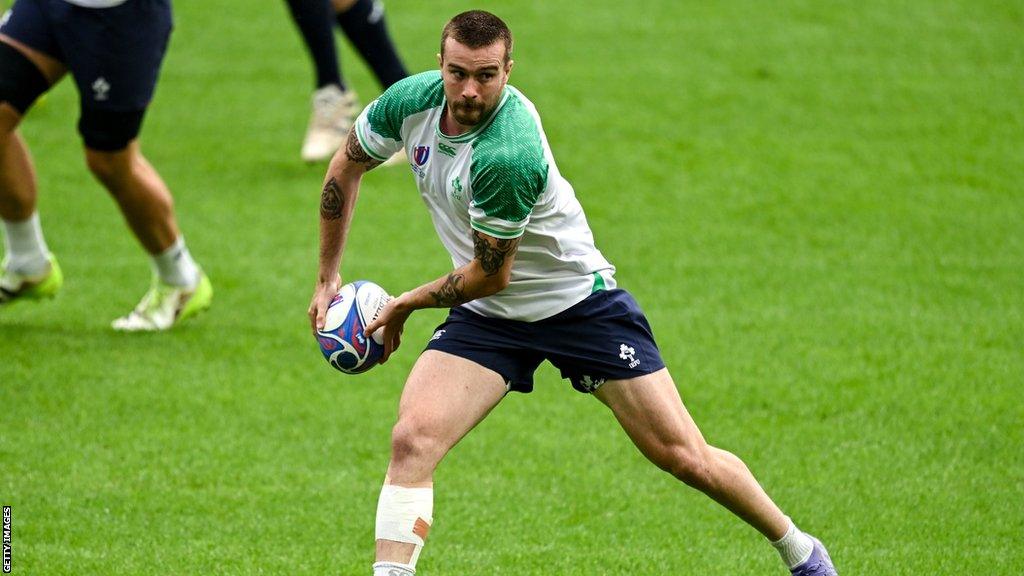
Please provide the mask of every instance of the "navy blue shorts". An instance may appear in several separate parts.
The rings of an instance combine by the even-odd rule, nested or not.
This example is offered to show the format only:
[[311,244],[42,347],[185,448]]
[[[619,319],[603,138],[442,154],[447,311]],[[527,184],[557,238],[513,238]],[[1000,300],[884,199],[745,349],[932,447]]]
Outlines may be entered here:
[[485,317],[460,307],[453,308],[445,322],[438,326],[426,349],[441,351],[468,359],[496,372],[504,378],[511,391],[529,393],[533,388],[533,373],[543,360],[547,360],[560,370],[563,378],[569,379],[576,390],[586,393],[593,392],[607,380],[629,379],[655,372],[663,368],[664,364],[647,319],[632,296],[623,289],[597,291],[573,307],[554,316],[535,322],[529,322]]
[[65,64],[76,82],[79,91],[82,107],[112,111],[143,111],[151,101],[173,24],[170,0],[131,0],[112,8],[85,8],[60,0],[16,0],[0,28],[0,32]]

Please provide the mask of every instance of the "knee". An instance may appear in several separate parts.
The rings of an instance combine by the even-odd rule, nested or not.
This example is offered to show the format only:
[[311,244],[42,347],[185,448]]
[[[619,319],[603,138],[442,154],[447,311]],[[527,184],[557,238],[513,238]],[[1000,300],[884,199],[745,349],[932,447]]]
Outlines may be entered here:
[[653,459],[659,467],[690,486],[700,490],[705,490],[713,486],[712,461],[710,451],[706,445],[694,446],[676,444],[661,447]]
[[87,167],[95,177],[109,188],[119,181],[124,179],[131,169],[130,157],[126,151],[112,152],[98,151],[87,148],[85,154]]
[[407,420],[400,420],[394,427],[392,431],[392,463],[399,466],[410,464],[415,464],[419,466],[436,459],[439,448],[439,444],[424,428],[413,421]]

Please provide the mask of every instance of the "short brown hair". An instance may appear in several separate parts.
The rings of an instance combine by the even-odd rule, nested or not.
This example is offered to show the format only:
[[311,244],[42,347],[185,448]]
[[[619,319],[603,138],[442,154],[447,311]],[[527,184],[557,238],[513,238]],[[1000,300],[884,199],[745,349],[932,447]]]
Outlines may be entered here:
[[488,12],[481,10],[471,10],[457,15],[450,20],[443,29],[441,40],[441,54],[444,55],[444,47],[446,39],[450,37],[461,44],[473,49],[489,46],[499,40],[503,41],[505,48],[505,63],[511,58],[513,43],[511,32],[507,25],[498,17]]

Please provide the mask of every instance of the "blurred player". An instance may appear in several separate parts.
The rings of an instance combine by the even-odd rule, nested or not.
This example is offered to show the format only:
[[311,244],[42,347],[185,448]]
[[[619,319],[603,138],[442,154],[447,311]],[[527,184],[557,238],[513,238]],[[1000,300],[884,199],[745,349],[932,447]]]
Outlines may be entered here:
[[641,452],[656,465],[706,494],[758,530],[777,548],[790,571],[797,576],[825,576],[837,574],[822,543],[800,531],[771,500],[741,460],[730,453],[708,445],[683,404],[640,307],[628,292],[616,288],[614,268],[597,249],[583,211],[569,183],[560,176],[533,104],[507,82],[513,63],[511,33],[502,21],[488,12],[472,11],[455,16],[443,30],[438,72],[425,72],[397,83],[364,110],[327,171],[321,201],[319,279],[308,311],[313,327],[322,327],[326,308],[342,283],[338,271],[363,173],[404,146],[440,239],[452,256],[454,270],[392,299],[365,333],[384,327],[385,359],[398,347],[404,323],[414,310],[433,307],[452,308],[446,321],[436,330],[406,381],[392,435],[391,458],[377,508],[375,576],[411,575],[431,525],[433,472],[445,454],[511,391],[531,392],[534,371],[544,359],[553,363],[578,391],[592,394],[609,408]]
[[343,142],[360,108],[356,94],[343,80],[337,56],[331,21],[331,12],[338,25],[369,66],[377,79],[385,89],[408,75],[388,33],[384,16],[384,8],[382,0],[287,0],[290,11],[313,61],[316,75],[316,88],[312,97],[312,113],[301,153],[302,160],[309,162],[327,160],[334,154]]
[[61,269],[45,243],[37,211],[37,187],[33,164],[17,126],[33,102],[70,71],[78,88],[81,108],[78,129],[84,142],[86,162],[91,172],[115,199],[132,231],[151,257],[155,272],[152,286],[135,309],[112,323],[115,330],[163,330],[209,306],[213,295],[210,282],[192,258],[177,227],[170,192],[162,179],[141,153],[137,136],[154,90],[172,26],[170,0],[17,0],[0,21],[0,206],[5,242],[5,259],[0,280],[0,304],[53,297],[62,285]]

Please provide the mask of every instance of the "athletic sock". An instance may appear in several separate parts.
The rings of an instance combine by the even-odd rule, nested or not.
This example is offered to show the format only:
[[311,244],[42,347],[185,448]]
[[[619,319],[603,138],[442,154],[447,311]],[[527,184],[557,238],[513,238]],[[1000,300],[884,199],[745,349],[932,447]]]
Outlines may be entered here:
[[152,257],[154,267],[161,281],[166,284],[178,287],[194,287],[198,284],[200,272],[198,267],[185,244],[183,236],[179,236],[175,243],[164,251]]
[[787,518],[789,521],[789,528],[785,535],[780,539],[771,543],[779,552],[784,563],[791,569],[807,561],[813,550],[814,544],[810,537],[799,530],[792,521]]
[[404,564],[389,562],[377,562],[373,564],[373,576],[413,576],[415,573],[415,569],[411,566]]
[[337,22],[357,50],[372,70],[378,80],[385,89],[408,75],[399,57],[388,33],[384,17],[384,8],[382,0],[357,0],[349,9],[336,15]]
[[23,276],[33,277],[46,273],[49,268],[49,251],[42,233],[38,212],[34,212],[27,220],[17,221],[1,220],[4,231],[5,259],[7,269]]
[[292,16],[304,40],[305,45],[313,61],[316,75],[316,87],[321,88],[330,84],[336,84],[343,90],[348,89],[342,80],[332,28],[330,0],[286,0]]

